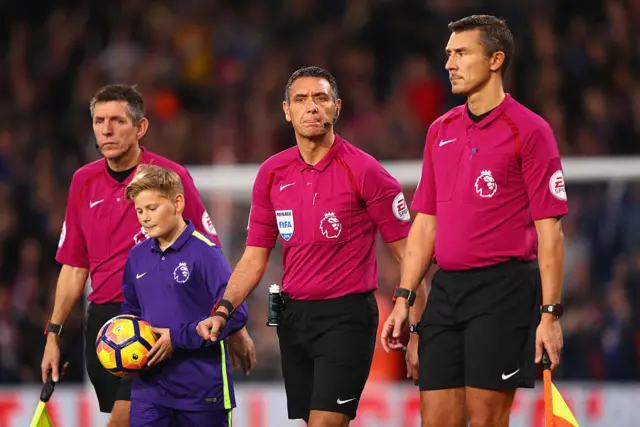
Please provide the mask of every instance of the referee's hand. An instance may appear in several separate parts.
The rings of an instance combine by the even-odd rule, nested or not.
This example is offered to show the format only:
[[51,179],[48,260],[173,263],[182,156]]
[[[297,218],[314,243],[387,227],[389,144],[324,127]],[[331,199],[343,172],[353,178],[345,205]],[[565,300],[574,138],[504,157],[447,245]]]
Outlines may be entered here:
[[405,347],[401,341],[401,332],[408,318],[409,312],[409,302],[403,298],[399,298],[396,302],[393,310],[383,325],[381,336],[381,340],[384,350],[388,353],[392,350],[401,350]]
[[541,321],[536,331],[536,348],[535,363],[541,363],[543,354],[543,350],[546,350],[552,363],[551,368],[552,371],[556,369],[560,362],[560,356],[563,345],[563,337],[559,319],[549,314],[543,314]]
[[198,334],[205,340],[217,341],[220,334],[226,323],[225,319],[219,316],[212,316],[200,321],[196,328]]

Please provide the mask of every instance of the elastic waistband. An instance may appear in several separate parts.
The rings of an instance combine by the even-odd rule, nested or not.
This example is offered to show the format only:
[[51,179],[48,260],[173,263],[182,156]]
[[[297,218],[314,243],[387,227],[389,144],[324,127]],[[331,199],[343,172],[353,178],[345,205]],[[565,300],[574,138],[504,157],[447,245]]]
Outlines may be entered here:
[[287,293],[282,293],[282,296],[285,302],[290,305],[306,305],[310,306],[338,304],[355,300],[359,300],[364,299],[373,294],[374,291],[368,291],[363,293],[355,293],[347,294],[339,297],[328,299],[310,300],[306,300],[292,299]]
[[526,260],[510,259],[510,260],[500,263],[483,267],[480,267],[467,270],[448,270],[440,269],[439,271],[446,275],[468,275],[485,274],[498,273],[522,270],[536,270],[540,268],[537,260],[527,261]]
[[[95,313],[119,313],[120,309],[121,309],[122,303],[110,303],[98,304],[93,302],[89,302],[88,307],[88,312]],[[113,314],[116,315],[118,314]]]

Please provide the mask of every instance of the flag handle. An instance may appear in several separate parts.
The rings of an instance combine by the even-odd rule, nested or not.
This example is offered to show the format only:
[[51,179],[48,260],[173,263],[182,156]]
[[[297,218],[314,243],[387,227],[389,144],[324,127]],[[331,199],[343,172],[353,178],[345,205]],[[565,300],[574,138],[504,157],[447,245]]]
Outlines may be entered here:
[[553,412],[552,392],[551,369],[552,364],[549,356],[546,350],[543,349],[542,363],[543,369],[544,402],[545,422],[545,427],[555,427]]
[[[56,382],[53,381],[53,375],[50,374],[47,380],[44,384],[41,391],[40,397],[40,401],[45,402],[45,403],[49,401],[55,389]],[[60,346],[60,352],[59,373],[61,374],[67,358],[66,345],[65,347],[61,341]]]

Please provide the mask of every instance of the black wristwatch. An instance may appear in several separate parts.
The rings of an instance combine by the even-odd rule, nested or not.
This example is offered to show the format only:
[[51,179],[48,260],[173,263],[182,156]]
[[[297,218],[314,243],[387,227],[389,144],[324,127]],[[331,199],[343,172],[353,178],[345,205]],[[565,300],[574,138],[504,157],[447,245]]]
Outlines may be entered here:
[[64,327],[61,325],[53,323],[50,321],[48,321],[45,328],[44,333],[46,336],[50,333],[54,333],[55,334],[59,337],[62,335]]
[[228,312],[227,318],[231,316],[235,309],[232,303],[226,299],[220,298],[216,303],[213,308],[211,312],[211,316],[212,315],[216,312],[218,312],[218,308],[221,307],[226,308]]
[[558,319],[562,317],[564,309],[562,305],[563,304],[557,303],[553,304],[543,305],[540,308],[540,312],[541,314],[545,314],[545,313],[554,315]]
[[410,305],[411,306],[412,306],[416,298],[416,293],[405,288],[397,287],[396,287],[393,295],[392,302],[396,302],[397,298],[403,298],[407,299]]
[[419,327],[418,324],[410,324],[409,326],[409,330],[410,334],[417,334],[419,333],[418,328]]

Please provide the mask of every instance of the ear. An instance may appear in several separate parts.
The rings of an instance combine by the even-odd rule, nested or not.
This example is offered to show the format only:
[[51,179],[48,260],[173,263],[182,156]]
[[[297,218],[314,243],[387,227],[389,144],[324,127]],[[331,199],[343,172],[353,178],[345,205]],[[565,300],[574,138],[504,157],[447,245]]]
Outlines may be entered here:
[[182,214],[184,211],[185,206],[185,202],[184,195],[182,194],[177,194],[175,197],[174,204],[177,213]]
[[342,105],[342,103],[341,99],[337,99],[335,103],[336,105],[336,109],[334,121],[337,121],[339,116]]
[[138,124],[138,129],[136,133],[136,136],[139,141],[143,138],[147,131],[149,126],[149,122],[147,118],[143,117]]
[[504,63],[505,56],[503,51],[498,51],[494,53],[493,54],[490,59],[490,67],[491,71],[495,72],[499,71]]
[[283,101],[282,105],[285,116],[285,118],[287,122],[291,122],[292,120],[290,115],[290,111],[288,103],[285,101]]

